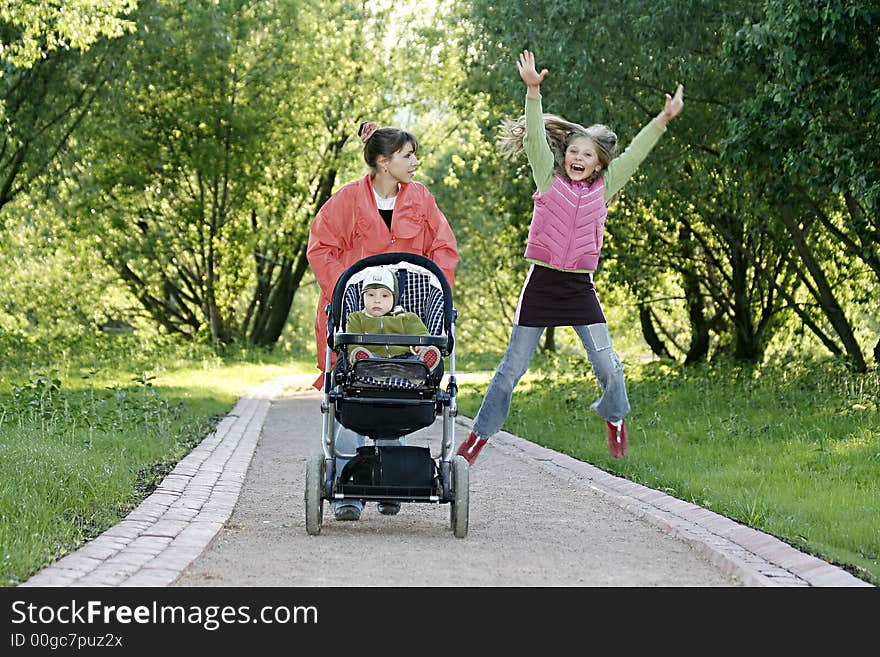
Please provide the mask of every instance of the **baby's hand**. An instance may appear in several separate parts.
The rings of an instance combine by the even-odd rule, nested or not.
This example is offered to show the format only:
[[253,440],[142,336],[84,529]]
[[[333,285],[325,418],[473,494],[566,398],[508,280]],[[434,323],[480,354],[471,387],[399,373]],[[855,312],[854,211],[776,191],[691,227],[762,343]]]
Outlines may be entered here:
[[420,355],[421,353],[425,348],[424,346],[411,346],[410,349],[412,353],[416,355]]

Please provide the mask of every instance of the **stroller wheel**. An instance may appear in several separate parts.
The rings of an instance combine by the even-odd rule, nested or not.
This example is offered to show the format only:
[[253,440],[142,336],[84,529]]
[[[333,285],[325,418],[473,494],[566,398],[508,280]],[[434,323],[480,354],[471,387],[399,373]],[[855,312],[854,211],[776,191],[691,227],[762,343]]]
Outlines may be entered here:
[[452,462],[452,489],[453,499],[450,505],[451,509],[451,527],[456,538],[465,538],[468,532],[469,510],[469,466],[463,456],[456,455]]
[[323,511],[323,504],[322,493],[324,481],[324,461],[323,454],[318,453],[309,457],[306,467],[305,488],[304,498],[305,504],[306,528],[308,535],[318,535],[321,530]]

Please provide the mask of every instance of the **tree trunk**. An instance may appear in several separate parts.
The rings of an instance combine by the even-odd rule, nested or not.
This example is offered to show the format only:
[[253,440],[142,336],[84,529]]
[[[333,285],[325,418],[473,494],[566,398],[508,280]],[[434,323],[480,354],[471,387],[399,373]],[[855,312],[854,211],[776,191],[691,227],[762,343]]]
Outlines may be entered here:
[[805,236],[801,230],[794,212],[790,206],[783,204],[780,208],[780,215],[791,237],[798,255],[810,274],[813,284],[809,286],[811,292],[841,341],[848,360],[855,371],[864,373],[867,369],[863,354],[854,334],[851,326],[835,297],[823,270],[816,260],[812,251],[806,242]]
[[210,333],[211,340],[213,344],[228,345],[232,340],[231,332],[217,304],[215,284],[216,277],[215,268],[215,242],[217,234],[216,222],[212,219],[209,235],[206,268],[206,284],[204,301]]
[[650,307],[645,303],[639,303],[639,317],[643,337],[653,353],[660,358],[664,358],[671,359],[672,357],[665,344],[657,333],[654,324],[654,316]]
[[197,331],[201,323],[188,307],[180,305],[176,301],[179,297],[180,291],[174,288],[166,280],[163,299],[153,295],[148,290],[147,284],[125,263],[115,262],[105,255],[105,259],[125,283],[132,294],[157,324],[161,325],[170,332],[190,337]]
[[[276,280],[271,280],[275,266],[264,264],[265,260],[255,253],[258,284],[249,314],[254,314],[249,335],[250,342],[256,345],[269,346],[276,344],[284,330],[296,292],[309,265],[306,255],[308,243],[307,238],[300,241],[296,247],[297,251],[293,258],[288,257],[281,260],[280,271]],[[331,196],[337,173],[334,167],[323,172],[318,182],[313,199],[313,207],[316,213]],[[347,138],[341,138],[330,144],[330,152],[335,158],[344,145]]]
[[730,257],[733,267],[731,279],[733,287],[732,292],[732,318],[734,329],[734,356],[737,360],[751,362],[759,362],[763,354],[763,349],[756,331],[749,302],[749,295],[747,287],[747,270],[746,263],[737,255]]
[[277,343],[286,325],[292,304],[308,265],[305,255],[307,244],[304,243],[295,261],[287,261],[283,263],[278,279],[269,291],[268,298],[258,314],[259,319],[251,333],[250,340],[253,344],[263,346],[271,346]]
[[[682,272],[682,286],[684,290],[691,335],[689,344],[684,363],[691,364],[707,360],[710,342],[709,323],[705,315],[704,300],[700,285],[699,276],[692,268],[685,268]],[[695,256],[691,229],[685,225],[679,229],[679,242],[682,246],[684,260],[693,260]]]

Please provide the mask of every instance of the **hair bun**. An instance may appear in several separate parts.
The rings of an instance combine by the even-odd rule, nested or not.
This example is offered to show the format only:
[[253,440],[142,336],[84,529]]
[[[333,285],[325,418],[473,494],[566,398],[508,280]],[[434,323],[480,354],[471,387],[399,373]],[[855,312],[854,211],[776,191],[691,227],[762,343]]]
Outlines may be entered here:
[[363,143],[366,144],[375,131],[380,127],[378,124],[370,121],[364,121],[360,126],[358,131],[358,135]]

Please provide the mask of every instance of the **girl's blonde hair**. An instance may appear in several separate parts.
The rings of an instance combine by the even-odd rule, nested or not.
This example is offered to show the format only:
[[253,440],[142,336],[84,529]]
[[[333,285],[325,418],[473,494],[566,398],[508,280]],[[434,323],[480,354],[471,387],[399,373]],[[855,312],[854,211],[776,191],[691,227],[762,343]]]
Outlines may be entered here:
[[[604,172],[610,163],[618,154],[618,142],[616,134],[606,125],[595,124],[587,128],[575,123],[570,122],[556,115],[544,113],[543,117],[547,141],[554,155],[555,162],[554,171],[558,176],[567,177],[564,164],[566,149],[574,139],[582,137],[587,138],[595,144],[599,161]],[[509,159],[517,156],[523,149],[523,142],[525,134],[525,114],[514,120],[506,120],[501,123],[499,142],[502,154]],[[600,176],[602,172],[596,172],[586,180],[591,183]]]

